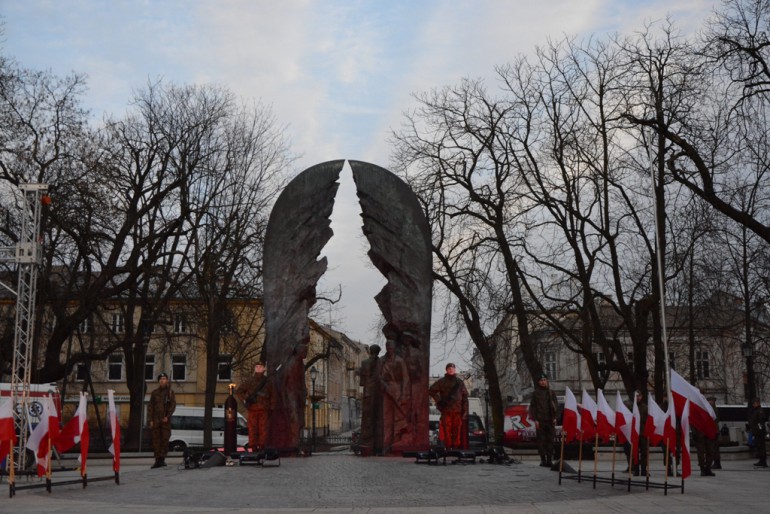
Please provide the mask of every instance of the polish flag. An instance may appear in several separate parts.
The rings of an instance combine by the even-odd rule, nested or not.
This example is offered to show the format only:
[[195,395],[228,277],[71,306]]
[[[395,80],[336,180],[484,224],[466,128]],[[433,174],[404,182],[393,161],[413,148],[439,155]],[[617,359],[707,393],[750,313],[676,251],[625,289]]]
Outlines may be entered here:
[[622,401],[619,390],[616,394],[615,423],[615,432],[618,437],[618,442],[622,444],[631,441],[631,434],[633,418],[633,414],[625,405]]
[[682,462],[682,479],[688,478],[691,474],[692,468],[690,450],[690,431],[689,416],[691,409],[691,405],[688,398],[685,403],[681,417],[681,439],[682,452],[681,456]]
[[634,402],[632,412],[632,422],[630,440],[633,450],[633,464],[639,464],[639,444],[641,424],[641,418],[636,399],[636,395],[634,395]]
[[664,429],[666,414],[658,405],[653,398],[652,394],[648,394],[648,414],[644,429],[643,434],[649,441],[652,446],[657,446],[663,438]]
[[596,403],[587,393],[583,388],[582,399],[581,424],[583,441],[592,440],[596,433],[596,421],[598,408]]
[[663,434],[663,441],[667,446],[670,453],[675,454],[676,450],[676,442],[677,438],[676,431],[676,417],[675,408],[673,400],[673,394],[669,392],[668,406],[665,415]]
[[112,437],[112,443],[108,450],[113,456],[113,471],[118,474],[120,470],[120,428],[114,401],[114,390],[108,390],[109,417]]
[[58,436],[58,417],[56,407],[50,395],[46,397],[42,401],[43,407],[40,421],[32,431],[26,444],[26,448],[31,450],[35,455],[37,466],[37,471],[38,477],[42,477],[47,473],[52,453],[52,448],[51,441],[55,440]]
[[578,413],[577,401],[574,395],[570,389],[566,386],[565,391],[565,403],[564,407],[562,428],[564,433],[564,442],[568,443],[575,439],[579,436],[580,428],[580,417]]
[[611,436],[615,431],[615,423],[616,415],[607,402],[602,390],[598,388],[597,393],[597,430],[601,439],[606,442],[609,442]]
[[16,433],[14,424],[13,405],[13,398],[9,397],[0,403],[0,463],[9,455],[11,450],[15,445],[17,441]]
[[697,387],[693,386],[672,369],[671,372],[671,388],[676,409],[676,414],[681,417],[686,400],[690,399],[690,407],[689,420],[692,427],[702,432],[710,439],[715,439],[718,434],[718,428],[715,421],[716,414],[711,406]]
[[55,448],[60,452],[65,452],[80,442],[80,451],[81,471],[86,469],[86,462],[90,437],[87,416],[87,400],[86,393],[80,392],[80,398],[79,405],[74,415],[64,427],[54,443]]

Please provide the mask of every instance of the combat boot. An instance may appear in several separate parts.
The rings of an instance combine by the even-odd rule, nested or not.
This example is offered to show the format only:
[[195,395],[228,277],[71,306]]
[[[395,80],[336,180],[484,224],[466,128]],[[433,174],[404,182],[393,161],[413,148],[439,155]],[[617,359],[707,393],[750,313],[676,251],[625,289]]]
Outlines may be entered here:
[[161,463],[161,459],[157,458],[154,463],[151,467],[151,469],[155,469],[163,466],[166,464]]
[[722,469],[720,460],[715,460],[712,466],[711,467],[712,470],[720,470]]

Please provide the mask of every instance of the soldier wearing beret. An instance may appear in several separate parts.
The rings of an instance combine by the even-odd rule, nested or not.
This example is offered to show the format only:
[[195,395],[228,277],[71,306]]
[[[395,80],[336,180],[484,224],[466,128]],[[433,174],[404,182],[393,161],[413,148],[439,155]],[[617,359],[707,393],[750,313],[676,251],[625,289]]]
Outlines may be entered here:
[[538,377],[537,383],[529,406],[529,415],[535,421],[538,452],[541,459],[540,465],[544,467],[551,467],[553,462],[553,447],[555,435],[555,430],[558,408],[558,402],[555,392],[550,389],[546,373],[541,373]]
[[176,406],[175,396],[173,390],[171,390],[168,375],[165,373],[160,373],[158,377],[159,385],[156,389],[152,391],[148,408],[148,422],[151,430],[155,462],[150,468],[157,468],[166,466],[165,460],[168,450],[168,445],[171,433],[170,420]]

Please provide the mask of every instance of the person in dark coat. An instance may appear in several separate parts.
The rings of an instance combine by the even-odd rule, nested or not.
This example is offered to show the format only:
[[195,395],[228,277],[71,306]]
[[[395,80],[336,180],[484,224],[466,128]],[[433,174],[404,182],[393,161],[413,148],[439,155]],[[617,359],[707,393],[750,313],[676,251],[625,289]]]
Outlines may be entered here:
[[551,467],[553,462],[555,428],[558,410],[558,402],[555,392],[550,389],[546,373],[541,373],[538,377],[537,383],[529,406],[529,416],[535,421],[537,446],[541,461],[541,466],[546,467]]
[[752,433],[755,445],[755,449],[758,460],[753,466],[767,468],[768,466],[766,460],[766,443],[767,427],[766,429],[767,418],[762,406],[759,398],[752,399],[752,406],[749,413],[748,420],[749,429]]
[[160,373],[158,377],[159,387],[152,391],[148,407],[148,423],[151,430],[155,462],[150,468],[156,468],[166,466],[165,460],[168,450],[168,445],[171,433],[171,429],[170,420],[176,406],[175,396],[173,391],[170,387],[169,379],[167,373]]

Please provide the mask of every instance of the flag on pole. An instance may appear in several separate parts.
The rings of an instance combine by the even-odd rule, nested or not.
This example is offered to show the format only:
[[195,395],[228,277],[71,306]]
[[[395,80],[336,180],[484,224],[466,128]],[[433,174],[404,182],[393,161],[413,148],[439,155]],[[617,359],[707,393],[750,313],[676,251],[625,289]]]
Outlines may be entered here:
[[32,431],[26,444],[26,448],[31,450],[35,455],[37,466],[37,473],[40,478],[47,473],[52,451],[51,441],[55,440],[58,435],[58,416],[55,404],[49,394],[42,401],[43,406],[40,421]]
[[633,419],[633,414],[623,403],[619,390],[616,394],[615,423],[615,432],[618,437],[618,442],[622,444],[631,441],[631,434]]
[[641,417],[637,402],[636,395],[634,395],[634,400],[632,412],[632,422],[630,442],[633,449],[633,464],[639,464],[639,443],[641,426]]
[[564,407],[562,428],[564,433],[564,442],[568,443],[575,439],[579,436],[580,428],[580,418],[578,412],[577,402],[575,397],[569,387],[565,387],[565,403]]
[[666,414],[658,405],[655,401],[653,395],[648,393],[648,414],[644,429],[643,430],[643,435],[649,439],[651,446],[657,446],[662,441]]
[[693,386],[672,369],[671,372],[671,389],[676,409],[676,414],[681,417],[686,400],[690,399],[690,407],[689,420],[692,427],[702,432],[710,439],[715,439],[718,434],[718,428],[715,421],[716,414],[710,404],[697,387]]
[[54,442],[54,445],[58,452],[62,453],[67,451],[80,442],[83,426],[86,421],[86,403],[84,393],[80,392],[80,401],[77,409],[73,416],[63,428]]
[[688,478],[691,474],[692,468],[691,464],[690,443],[690,426],[689,419],[690,407],[691,405],[688,398],[685,403],[681,417],[681,443],[682,451],[681,455],[682,461],[682,479]]
[[616,414],[609,405],[601,389],[597,389],[597,431],[601,439],[606,442],[609,442],[611,436],[615,431],[615,426]]
[[675,408],[673,400],[672,393],[669,394],[667,410],[665,414],[665,419],[663,431],[663,441],[666,445],[670,453],[675,454],[676,452],[676,443],[677,439],[676,430],[676,419]]
[[14,423],[13,406],[13,398],[9,397],[0,402],[0,463],[10,454],[12,448],[15,446],[17,439]]
[[120,470],[120,428],[114,401],[114,390],[108,390],[109,417],[110,421],[112,439],[112,443],[109,448],[109,452],[113,455],[113,471],[118,474]]
[[588,394],[583,388],[582,399],[581,424],[583,442],[584,441],[589,441],[593,439],[596,433],[597,404]]

